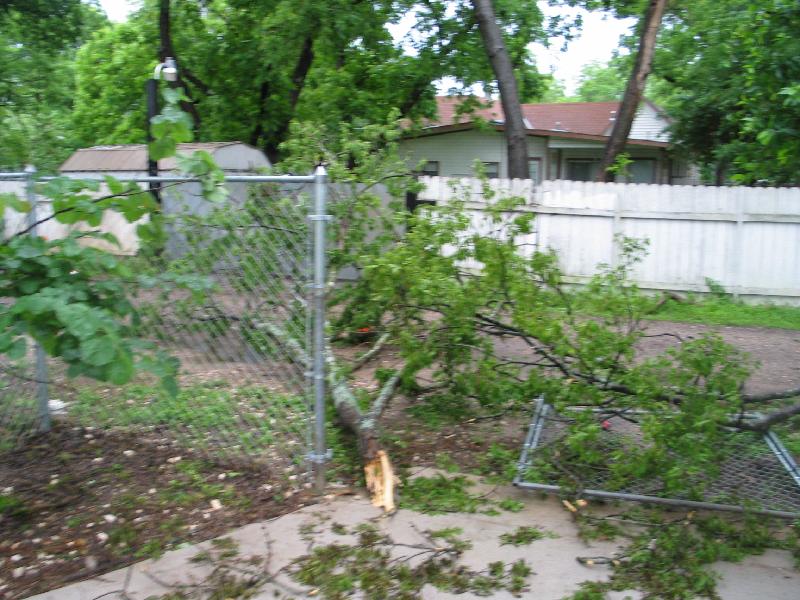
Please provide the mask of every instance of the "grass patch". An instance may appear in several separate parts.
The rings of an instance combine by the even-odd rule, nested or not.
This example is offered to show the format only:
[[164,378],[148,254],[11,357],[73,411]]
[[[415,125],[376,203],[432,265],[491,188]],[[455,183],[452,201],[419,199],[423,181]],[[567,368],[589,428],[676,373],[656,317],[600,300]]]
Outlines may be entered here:
[[656,313],[648,316],[649,319],[706,324],[711,325],[746,326],[800,330],[800,307],[767,305],[751,305],[738,302],[728,297],[712,297],[701,299],[694,298],[691,302],[677,302],[670,300]]
[[21,499],[11,494],[0,494],[0,517],[7,517],[19,520],[25,520],[29,515],[29,511]]
[[97,389],[82,389],[71,408],[71,415],[81,421],[93,426],[148,427],[166,427],[178,433],[188,444],[202,448],[211,444],[238,445],[249,451],[255,451],[274,443],[288,432],[305,431],[307,411],[305,399],[297,396],[275,393],[261,386],[253,386],[228,389],[215,381],[203,384],[183,387],[177,397],[170,397],[159,386],[134,384],[102,393]]

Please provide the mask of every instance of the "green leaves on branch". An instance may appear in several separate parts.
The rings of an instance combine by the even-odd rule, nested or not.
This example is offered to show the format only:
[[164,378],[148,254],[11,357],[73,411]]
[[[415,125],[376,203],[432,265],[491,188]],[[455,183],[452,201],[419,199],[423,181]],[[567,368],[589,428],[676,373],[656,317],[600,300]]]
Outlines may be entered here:
[[180,90],[167,88],[163,91],[163,97],[165,101],[165,106],[161,113],[151,120],[151,128],[154,139],[149,145],[149,152],[153,160],[159,160],[176,154],[178,144],[192,141],[193,137],[191,117],[180,109],[179,102],[188,100]]
[[[74,233],[61,240],[49,241],[28,235],[15,237],[0,247],[0,272],[4,273],[0,288],[0,294],[15,301],[0,308],[0,349],[11,361],[24,358],[27,339],[34,339],[50,355],[64,360],[70,376],[83,375],[117,384],[129,382],[134,373],[138,354],[150,350],[146,345],[136,340],[132,330],[137,318],[127,295],[128,284],[133,275],[120,259],[99,249],[85,246],[81,243],[89,234]],[[165,384],[174,386],[175,369],[162,369],[157,373]],[[146,362],[140,366],[153,371],[152,363]]]

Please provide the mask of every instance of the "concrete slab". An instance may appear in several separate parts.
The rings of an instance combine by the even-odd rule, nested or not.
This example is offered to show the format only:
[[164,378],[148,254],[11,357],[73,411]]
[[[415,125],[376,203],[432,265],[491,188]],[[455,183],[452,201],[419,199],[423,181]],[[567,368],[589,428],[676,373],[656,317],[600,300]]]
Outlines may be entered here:
[[[386,518],[363,497],[328,498],[320,503],[266,522],[251,524],[227,534],[237,543],[240,558],[257,557],[262,561],[257,568],[279,575],[258,593],[257,599],[312,597],[281,571],[294,559],[308,553],[312,537],[316,545],[354,542],[354,537],[338,535],[331,530],[334,522],[349,527],[368,521],[397,543],[418,544],[425,541],[425,531],[456,527],[463,529],[461,537],[472,542],[474,546],[463,555],[463,564],[474,569],[483,569],[490,562],[500,560],[510,562],[524,558],[535,572],[530,579],[530,591],[524,596],[541,600],[559,600],[571,594],[583,580],[606,580],[611,571],[605,566],[583,566],[575,560],[576,556],[609,556],[619,547],[612,542],[598,542],[590,546],[579,539],[571,517],[556,500],[504,486],[500,488],[482,488],[495,497],[521,499],[525,508],[515,513],[503,511],[497,516],[458,513],[433,516],[402,510]],[[210,542],[171,551],[156,561],[148,560],[106,575],[36,596],[32,600],[92,600],[102,595],[105,600],[142,600],[167,593],[176,586],[198,583],[209,573],[209,566],[190,561],[201,551],[211,548]],[[714,566],[721,577],[720,594],[723,600],[767,599],[772,600],[795,600],[800,597],[800,574],[792,568],[791,557],[782,552],[769,552],[736,565],[725,563]],[[502,545],[499,536],[527,525],[536,525],[553,533],[556,537],[543,539],[521,547]],[[423,599],[446,599],[457,596],[426,587],[421,594]],[[611,594],[608,600],[641,599],[640,592],[628,591]],[[492,597],[504,600],[513,598],[509,593],[499,593]],[[411,554],[416,551],[399,548],[395,552]],[[457,597],[464,599],[472,596],[465,594]]]

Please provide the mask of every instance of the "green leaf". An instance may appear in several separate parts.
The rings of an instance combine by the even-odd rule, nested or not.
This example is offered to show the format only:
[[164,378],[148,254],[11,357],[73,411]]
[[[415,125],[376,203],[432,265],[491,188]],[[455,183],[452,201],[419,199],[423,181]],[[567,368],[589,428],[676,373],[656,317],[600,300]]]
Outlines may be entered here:
[[174,155],[177,147],[175,140],[169,138],[163,137],[153,141],[149,145],[149,152],[153,160],[159,160]]
[[81,343],[81,358],[90,365],[95,366],[103,366],[109,364],[117,358],[116,345],[116,340],[110,336],[106,335],[100,335],[86,340]]
[[109,381],[117,385],[121,385],[130,381],[134,373],[134,363],[130,353],[126,351],[122,351],[117,354],[113,363],[109,366],[108,375]]

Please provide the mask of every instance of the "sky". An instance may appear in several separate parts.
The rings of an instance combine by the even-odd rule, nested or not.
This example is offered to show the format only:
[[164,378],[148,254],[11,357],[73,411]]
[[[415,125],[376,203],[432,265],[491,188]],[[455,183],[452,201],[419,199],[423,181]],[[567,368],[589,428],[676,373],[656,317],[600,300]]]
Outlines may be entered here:
[[[567,11],[571,14],[582,14],[584,24],[581,36],[569,44],[566,52],[561,52],[561,42],[555,41],[548,50],[540,44],[533,44],[531,48],[540,71],[547,72],[552,71],[558,79],[564,81],[567,94],[574,93],[577,86],[581,68],[592,61],[604,62],[611,58],[613,50],[617,48],[620,35],[628,32],[634,23],[634,19],[618,20],[596,12],[590,13],[578,8],[552,8],[545,2],[539,1],[540,7],[546,15],[553,15],[559,12]],[[98,0],[101,6],[112,21],[123,21],[131,11],[137,7],[139,0]]]

